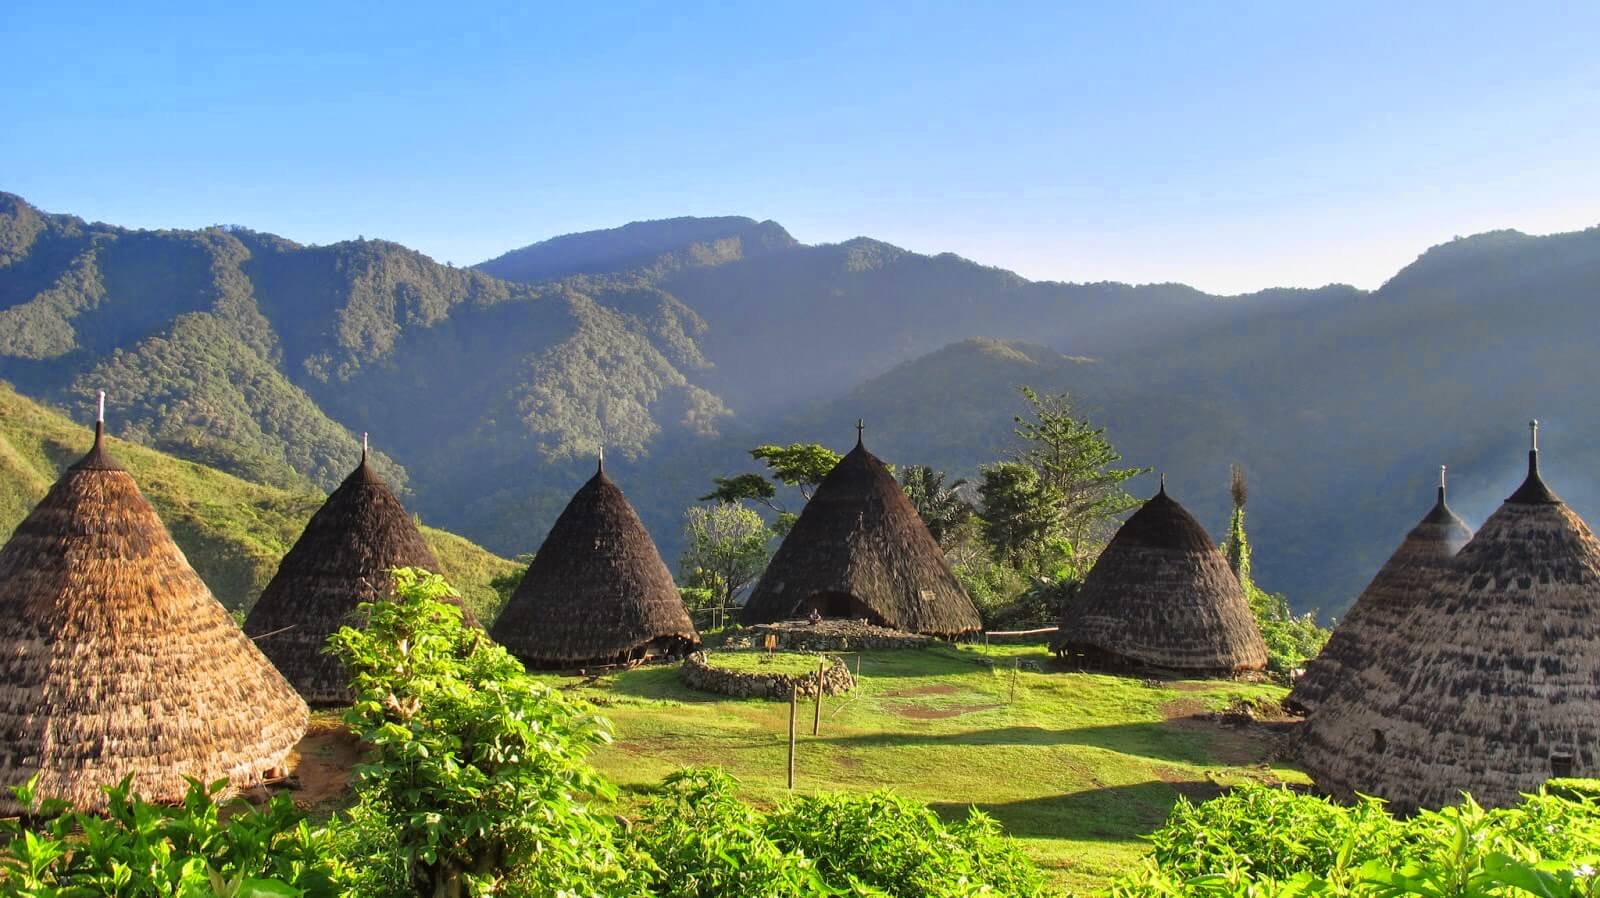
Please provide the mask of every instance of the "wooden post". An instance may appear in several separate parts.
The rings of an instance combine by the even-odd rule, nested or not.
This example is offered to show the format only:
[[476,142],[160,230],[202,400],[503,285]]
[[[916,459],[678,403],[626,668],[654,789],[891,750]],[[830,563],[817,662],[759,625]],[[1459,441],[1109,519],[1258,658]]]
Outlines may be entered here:
[[817,692],[814,709],[813,736],[819,735],[820,719],[820,711],[822,702],[824,673],[827,660],[826,656],[820,656],[817,678]]
[[855,675],[856,685],[859,686],[860,682],[860,678],[861,662],[862,656],[860,651],[858,651],[856,657],[856,666]]
[[791,792],[794,788],[795,778],[796,728],[798,686],[792,688],[789,712],[788,735],[788,754],[787,787]]

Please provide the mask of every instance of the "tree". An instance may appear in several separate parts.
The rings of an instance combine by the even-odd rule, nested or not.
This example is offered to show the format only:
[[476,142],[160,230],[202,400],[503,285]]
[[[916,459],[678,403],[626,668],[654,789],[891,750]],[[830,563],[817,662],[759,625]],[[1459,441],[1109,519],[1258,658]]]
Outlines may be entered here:
[[1223,544],[1223,551],[1231,569],[1243,587],[1248,591],[1254,587],[1251,572],[1251,559],[1249,543],[1245,531],[1245,506],[1248,499],[1248,485],[1243,471],[1236,465],[1230,465],[1230,492],[1233,504],[1228,533]]
[[1060,535],[1059,496],[1044,482],[1035,468],[1019,462],[1002,462],[982,468],[978,491],[982,507],[982,535],[995,557],[1018,569],[1035,568],[1050,538]]
[[372,751],[371,761],[357,770],[357,814],[386,827],[412,887],[424,898],[464,898],[469,894],[500,894],[517,880],[536,882],[549,894],[600,894],[627,877],[613,830],[604,817],[587,812],[585,798],[613,799],[616,791],[585,761],[589,749],[610,739],[606,724],[587,704],[529,678],[518,661],[461,620],[461,610],[443,600],[454,593],[441,577],[413,569],[396,570],[394,600],[361,604],[358,613],[366,626],[341,628],[329,644],[350,673],[357,698],[344,720]]
[[685,548],[680,559],[680,575],[688,586],[712,590],[716,597],[718,608],[728,608],[738,594],[763,572],[769,557],[769,544],[774,534],[759,514],[753,510],[732,502],[719,502],[709,506],[692,506],[686,510],[684,533]]
[[946,485],[946,474],[925,465],[913,465],[904,469],[898,478],[902,488],[931,534],[940,547],[948,551],[963,532],[963,526],[974,513],[971,504],[961,497],[959,490],[968,482],[964,479],[958,479]]
[[700,497],[700,501],[732,502],[751,501],[761,504],[782,515],[790,515],[789,510],[776,499],[777,483],[798,489],[803,499],[808,502],[816,488],[841,460],[843,456],[817,443],[793,443],[786,446],[763,444],[749,451],[752,458],[765,464],[771,477],[751,473],[713,478],[715,489],[705,496]]
[[1137,506],[1138,502],[1121,487],[1126,480],[1147,472],[1149,468],[1114,468],[1122,458],[1105,436],[1105,428],[1096,428],[1085,418],[1079,417],[1068,393],[1042,396],[1026,385],[1019,390],[1031,407],[1028,416],[1014,415],[1015,433],[1024,443],[1015,460],[1034,469],[1042,487],[1055,497],[1060,534],[1068,541],[1075,567],[1086,568],[1106,538],[1117,516]]
[[1239,581],[1267,647],[1270,669],[1278,671],[1291,670],[1302,666],[1320,651],[1331,633],[1316,622],[1314,613],[1295,615],[1286,597],[1278,593],[1268,593],[1254,583],[1251,566],[1251,549],[1245,526],[1245,509],[1249,492],[1245,474],[1236,464],[1230,467],[1230,492],[1233,506],[1228,532],[1223,542],[1222,550],[1234,574]]

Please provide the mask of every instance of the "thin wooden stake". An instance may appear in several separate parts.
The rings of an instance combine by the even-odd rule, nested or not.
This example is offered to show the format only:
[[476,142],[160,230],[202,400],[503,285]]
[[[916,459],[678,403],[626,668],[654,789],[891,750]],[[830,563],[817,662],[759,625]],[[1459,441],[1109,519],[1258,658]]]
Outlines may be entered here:
[[789,712],[788,735],[788,756],[787,787],[791,792],[794,788],[795,778],[796,730],[798,688],[797,686],[792,688]]
[[825,655],[819,659],[819,665],[817,677],[817,693],[815,703],[812,736],[819,736],[820,718],[820,713],[822,702],[824,672],[827,660]]

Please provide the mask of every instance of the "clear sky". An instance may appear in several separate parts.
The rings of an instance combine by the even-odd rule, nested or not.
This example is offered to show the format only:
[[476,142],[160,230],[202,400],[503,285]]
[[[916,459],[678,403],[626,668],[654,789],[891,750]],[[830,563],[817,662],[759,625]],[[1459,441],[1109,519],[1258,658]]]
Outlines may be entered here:
[[556,234],[682,214],[741,214],[778,220],[807,243],[866,234],[920,251],[951,251],[1039,279],[1181,281],[1220,292],[1342,281],[1373,288],[1431,244],[1496,227],[1543,233],[1600,224],[1600,3],[1353,2],[963,3],[522,4],[491,7],[468,2],[152,4],[0,1],[0,58],[9,85],[0,99],[0,186],[47,209],[135,227],[189,227],[235,222],[314,244],[362,235],[395,240],[462,265]]

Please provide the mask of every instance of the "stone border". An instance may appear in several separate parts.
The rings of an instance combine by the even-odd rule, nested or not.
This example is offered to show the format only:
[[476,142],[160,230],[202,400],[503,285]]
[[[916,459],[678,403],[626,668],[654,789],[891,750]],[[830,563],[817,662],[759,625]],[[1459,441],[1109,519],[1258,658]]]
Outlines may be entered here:
[[763,648],[766,635],[776,636],[776,649],[818,652],[851,652],[855,651],[927,648],[935,642],[932,637],[875,626],[864,622],[830,619],[814,624],[804,620],[759,624],[730,633],[726,641],[727,647],[744,648]]
[[[794,690],[802,697],[816,697],[817,679],[815,674],[801,675],[748,673],[719,668],[710,663],[705,652],[699,651],[688,655],[680,669],[680,677],[686,685],[693,689],[741,698],[764,698],[786,700]],[[823,673],[823,694],[830,696],[842,695],[854,688],[855,682],[848,668],[840,658],[833,658]]]

